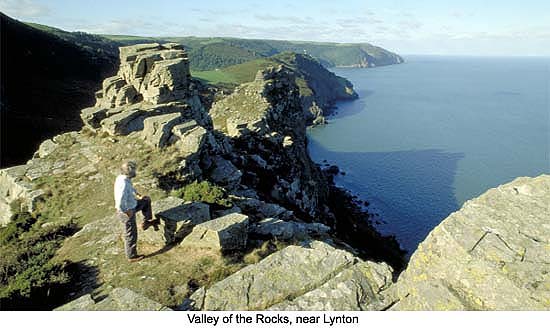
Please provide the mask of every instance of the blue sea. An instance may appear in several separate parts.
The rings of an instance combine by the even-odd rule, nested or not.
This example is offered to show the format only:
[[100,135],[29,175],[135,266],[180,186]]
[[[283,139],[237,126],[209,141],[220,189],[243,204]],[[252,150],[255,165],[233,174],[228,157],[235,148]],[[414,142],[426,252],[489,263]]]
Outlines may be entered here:
[[550,96],[550,59],[533,57],[476,57],[408,56],[403,64],[368,69],[342,68],[332,70],[351,81],[359,95],[359,100],[338,103],[335,115],[329,117],[329,124],[308,129],[310,155],[318,164],[325,160],[340,167],[346,174],[337,176],[336,183],[354,192],[359,198],[370,202],[369,211],[377,216],[374,224],[382,233],[395,235],[400,245],[411,253],[433,228],[451,213],[459,209],[464,202],[479,195],[488,189],[508,182],[519,176],[535,176],[550,172]]

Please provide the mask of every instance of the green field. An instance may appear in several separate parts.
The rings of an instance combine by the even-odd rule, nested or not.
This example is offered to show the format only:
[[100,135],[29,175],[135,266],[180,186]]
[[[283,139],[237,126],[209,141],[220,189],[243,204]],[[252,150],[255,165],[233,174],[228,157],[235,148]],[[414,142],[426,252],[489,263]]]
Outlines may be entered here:
[[[403,61],[398,55],[379,47],[366,43],[342,43],[298,41],[251,39],[245,39],[222,37],[195,37],[191,36],[183,37],[152,37],[121,35],[96,35],[79,32],[69,32],[59,29],[39,24],[27,23],[33,27],[81,45],[90,47],[94,49],[105,49],[110,54],[118,52],[117,47],[141,43],[159,43],[174,42],[182,44],[188,50],[191,69],[196,72],[203,71],[213,71],[257,59],[266,58],[285,52],[291,52],[310,55],[316,59],[325,67],[344,66],[376,66],[394,64]],[[226,83],[230,79],[225,76],[221,76],[216,73],[202,73],[196,75]],[[235,79],[239,82],[243,79],[237,71]],[[247,81],[250,76],[246,76]]]

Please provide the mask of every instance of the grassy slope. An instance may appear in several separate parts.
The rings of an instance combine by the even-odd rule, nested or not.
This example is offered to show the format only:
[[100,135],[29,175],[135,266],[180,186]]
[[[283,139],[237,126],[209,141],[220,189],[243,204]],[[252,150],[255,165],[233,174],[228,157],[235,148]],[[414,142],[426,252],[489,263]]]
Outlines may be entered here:
[[101,81],[115,71],[118,57],[111,53],[118,50],[111,45],[112,41],[94,35],[63,33],[52,28],[41,26],[33,27],[10,18],[0,13],[1,47],[1,85],[1,144],[0,167],[24,163],[30,158],[40,142],[47,138],[64,131],[81,128],[80,109],[94,104],[94,93],[101,85]]
[[[134,182],[137,190],[152,197],[154,202],[172,193],[154,185],[154,178],[160,174],[166,174],[177,168],[181,157],[173,145],[161,150],[147,145],[135,134],[114,139],[85,131],[77,141],[67,134],[57,140],[61,146],[45,158],[43,162],[63,162],[63,172],[42,177],[36,180],[35,185],[46,192],[47,197],[39,207],[39,221],[23,236],[33,235],[47,224],[51,229],[71,223],[78,228],[89,227],[78,236],[58,240],[63,244],[50,261],[47,255],[43,260],[58,264],[67,264],[73,267],[72,274],[77,280],[57,293],[73,292],[67,300],[89,292],[96,298],[108,293],[115,287],[126,287],[168,306],[177,306],[196,287],[210,284],[223,278],[250,263],[254,263],[286,244],[274,241],[258,246],[252,246],[246,251],[224,256],[207,249],[193,249],[175,246],[163,250],[163,244],[153,245],[141,240],[137,244],[139,253],[149,255],[143,262],[131,264],[127,262],[123,250],[123,243],[119,236],[120,231],[117,219],[113,217],[113,203],[112,190],[119,165],[124,159],[135,159],[139,164],[138,175]],[[30,301],[35,303],[35,309],[50,309],[54,299],[50,298],[45,302],[39,302],[31,295]],[[0,282],[0,293],[6,288],[6,284]],[[62,297],[57,297],[55,302],[61,304]],[[2,309],[14,309],[18,306],[7,306]],[[0,248],[9,249],[6,245],[0,243]],[[0,228],[0,239],[5,234]],[[28,270],[35,273],[43,270]],[[91,163],[90,158],[98,161]],[[29,277],[26,273],[21,277]]]
[[235,84],[237,85],[254,80],[257,71],[265,68],[269,66],[277,65],[279,62],[272,59],[265,59],[263,58],[250,61],[240,64],[227,67],[221,69],[204,71],[192,71],[192,76],[201,79],[210,84],[227,83]]
[[276,40],[248,39],[213,37],[149,37],[122,35],[92,35],[80,32],[68,32],[53,27],[32,23],[28,24],[41,30],[78,43],[82,39],[88,43],[92,42],[98,48],[104,48],[108,53],[117,52],[116,47],[123,45],[128,45],[140,43],[165,42],[176,42],[185,45],[189,52],[191,68],[197,71],[208,71],[246,62],[255,59],[269,57],[282,52],[292,52],[309,54],[320,61],[325,67],[357,65],[366,62],[381,65],[394,64],[399,57],[395,54],[384,49],[367,43],[343,43],[321,42]]
[[[286,51],[308,54],[316,58],[326,67],[357,65],[364,59],[377,65],[385,65],[394,63],[398,55],[376,46],[366,43],[343,43],[296,41],[271,40],[227,38],[173,37],[158,38],[150,37],[104,35],[106,38],[126,44],[142,42],[169,41],[184,44],[190,51],[190,57],[211,53],[208,49],[214,44],[224,48],[227,55],[231,58],[244,50],[248,54],[254,57],[268,57]],[[229,62],[224,65],[216,66],[198,60],[191,68],[200,71],[210,70],[234,64]]]

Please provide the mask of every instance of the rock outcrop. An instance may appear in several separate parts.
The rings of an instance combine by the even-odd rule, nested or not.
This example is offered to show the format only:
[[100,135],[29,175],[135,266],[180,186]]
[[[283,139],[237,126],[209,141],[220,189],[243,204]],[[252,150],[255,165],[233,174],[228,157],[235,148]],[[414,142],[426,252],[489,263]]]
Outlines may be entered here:
[[175,43],[161,44],[154,43],[120,47],[120,67],[116,76],[105,79],[101,90],[96,93],[97,101],[94,107],[82,109],[81,117],[87,128],[96,131],[102,131],[114,136],[119,135],[127,135],[133,132],[140,132],[141,138],[151,146],[160,148],[172,144],[180,145],[183,153],[192,154],[200,152],[206,140],[207,129],[212,126],[198,96],[198,92],[190,76],[187,54],[180,45]]
[[267,218],[252,225],[250,229],[250,232],[253,236],[261,238],[272,238],[277,240],[304,239],[308,238],[311,236],[318,236],[326,234],[330,231],[329,227],[320,223],[301,223],[293,221],[284,221],[279,219]]
[[263,310],[267,309],[280,310],[319,310],[323,309],[342,310],[372,309],[380,307],[382,297],[378,294],[391,283],[391,269],[387,265],[361,261],[350,253],[319,241],[312,241],[300,246],[289,246],[273,254],[256,264],[246,267],[208,288],[200,288],[182,306],[186,309],[217,310]]
[[326,180],[307,154],[306,141],[306,121],[294,77],[290,71],[283,66],[258,71],[255,81],[239,86],[233,94],[213,104],[210,113],[215,129],[224,132],[231,138],[234,146],[231,160],[242,172],[241,183],[263,194],[268,198],[288,208],[313,217],[323,214],[323,203],[328,191]]
[[246,248],[248,236],[248,216],[238,213],[232,213],[197,225],[193,229],[193,230],[181,243],[182,246],[191,247],[199,247],[213,249],[221,252],[235,250],[241,250]]
[[157,231],[145,231],[139,235],[141,239],[151,244],[162,245],[167,245],[171,244],[177,240],[183,238],[193,226],[210,220],[210,209],[208,205],[200,202],[186,202],[182,199],[170,197],[152,202],[152,207],[155,217],[161,221]]
[[271,58],[282,63],[287,67],[292,69],[296,77],[296,81],[299,88],[301,103],[304,111],[306,122],[314,125],[326,123],[325,116],[330,114],[335,102],[341,100],[352,100],[357,98],[358,96],[350,82],[344,78],[336,75],[332,72],[328,70],[317,60],[309,55],[289,52],[286,52],[276,55]]
[[157,302],[151,300],[131,290],[124,288],[116,288],[111,291],[109,295],[97,301],[95,301],[89,293],[64,305],[55,309],[57,311],[141,311],[169,311],[170,309]]
[[543,175],[536,178],[519,178],[510,183],[489,190],[479,197],[469,201],[458,211],[452,214],[433,230],[413,254],[407,268],[401,275],[396,285],[390,289],[394,300],[391,309],[400,310],[550,310],[550,175]]

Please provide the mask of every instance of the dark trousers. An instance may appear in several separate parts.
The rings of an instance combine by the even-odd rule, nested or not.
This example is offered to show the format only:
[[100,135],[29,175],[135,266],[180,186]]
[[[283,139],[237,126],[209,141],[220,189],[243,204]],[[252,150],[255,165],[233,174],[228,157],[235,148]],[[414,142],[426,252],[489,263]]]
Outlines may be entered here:
[[137,239],[138,237],[136,221],[136,213],[141,211],[144,217],[144,221],[148,221],[152,219],[151,199],[145,195],[142,199],[137,200],[137,206],[133,209],[133,213],[132,217],[128,217],[125,213],[120,212],[118,215],[121,220],[123,224],[123,231],[125,246],[125,251],[127,258],[135,258],[137,255]]

